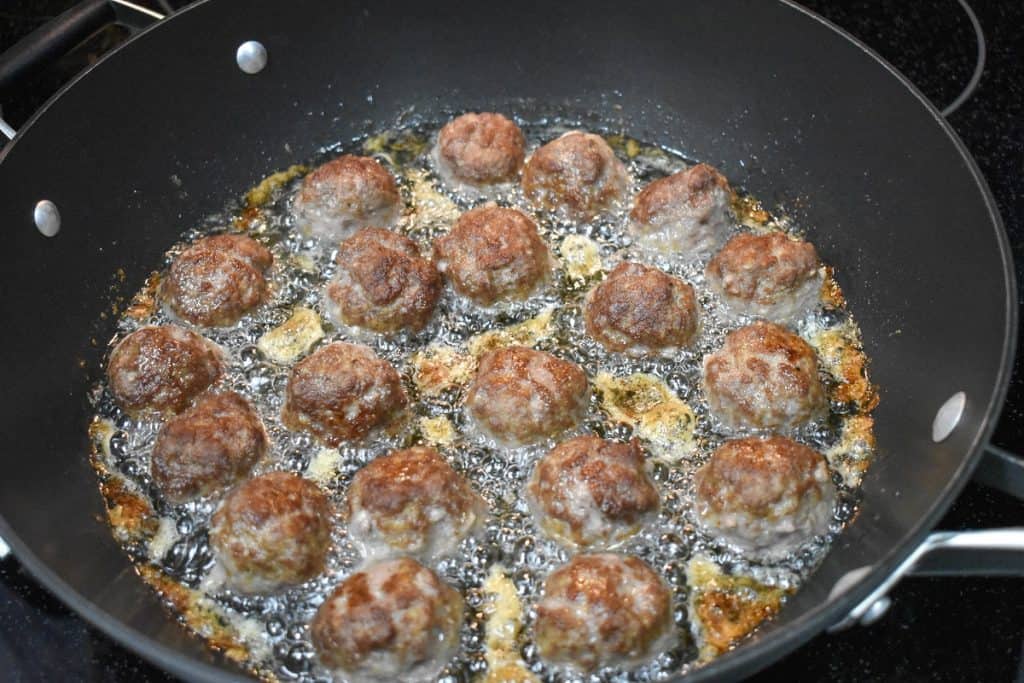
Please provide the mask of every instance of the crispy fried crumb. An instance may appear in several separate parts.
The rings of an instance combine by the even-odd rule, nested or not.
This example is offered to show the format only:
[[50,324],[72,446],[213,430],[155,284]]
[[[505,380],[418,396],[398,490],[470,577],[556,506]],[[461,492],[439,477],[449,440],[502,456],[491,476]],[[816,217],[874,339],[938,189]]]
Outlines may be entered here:
[[554,307],[547,307],[536,316],[520,323],[479,334],[470,338],[467,345],[471,354],[478,358],[488,352],[493,350],[510,346],[519,346],[534,347],[538,342],[552,334],[554,330],[553,321]]
[[461,353],[453,347],[441,345],[432,345],[412,355],[411,362],[414,369],[413,380],[420,393],[426,396],[436,396],[449,389],[464,385],[471,379],[476,367],[476,359]]
[[707,661],[723,653],[754,630],[763,622],[776,614],[786,593],[783,589],[764,585],[749,577],[724,574],[719,567],[705,557],[695,556],[687,565],[687,581],[690,587],[689,610],[694,635],[700,651],[700,661]]
[[139,321],[142,321],[148,318],[154,313],[157,303],[157,299],[156,295],[161,279],[159,272],[154,272],[150,274],[142,288],[135,294],[125,312],[127,316]]
[[266,177],[257,185],[246,193],[244,199],[249,210],[263,205],[270,201],[275,191],[297,177],[305,173],[309,170],[307,166],[301,165],[293,165],[283,171],[276,172]]

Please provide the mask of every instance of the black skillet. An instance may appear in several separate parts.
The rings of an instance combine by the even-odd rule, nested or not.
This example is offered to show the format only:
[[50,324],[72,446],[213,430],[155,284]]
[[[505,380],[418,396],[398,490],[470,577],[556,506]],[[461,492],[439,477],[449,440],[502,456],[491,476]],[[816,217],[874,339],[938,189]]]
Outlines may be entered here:
[[[774,621],[742,646],[692,675],[693,680],[749,674],[871,603],[902,570],[975,468],[1002,404],[1015,345],[1017,303],[1007,239],[987,186],[962,144],[935,109],[903,78],[852,38],[793,4],[760,0],[596,4],[591,2],[415,3],[211,0],[144,31],[57,94],[0,155],[0,210],[7,238],[2,263],[5,376],[2,409],[0,533],[26,567],[61,599],[114,638],[174,674],[194,680],[225,681],[239,673],[180,629],[137,576],[109,532],[87,453],[88,394],[112,329],[111,300],[134,292],[177,235],[274,170],[308,158],[319,146],[382,128],[409,114],[440,120],[459,110],[496,110],[533,117],[560,112],[664,144],[720,167],[733,182],[771,203],[787,205],[831,264],[863,329],[873,379],[882,389],[877,415],[878,457],[864,483],[862,509],[817,572]],[[941,406],[959,391],[967,397],[961,417],[946,439],[933,441],[933,422]],[[266,69],[248,75],[236,64],[236,49],[250,39],[262,42],[269,57]],[[942,539],[960,545],[1019,547],[1024,530]],[[77,29],[110,19],[110,5],[96,0],[57,27]],[[55,214],[36,207],[50,200],[61,216],[56,236],[43,237],[32,219],[52,232]],[[18,70],[9,58],[0,63],[0,83]],[[16,57],[24,64],[38,59],[37,43]]]

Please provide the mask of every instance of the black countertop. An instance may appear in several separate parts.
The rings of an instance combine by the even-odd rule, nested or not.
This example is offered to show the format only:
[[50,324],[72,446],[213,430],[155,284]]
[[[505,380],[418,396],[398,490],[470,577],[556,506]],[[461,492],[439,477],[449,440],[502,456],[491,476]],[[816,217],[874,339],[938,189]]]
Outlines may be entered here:
[[[892,591],[893,606],[878,623],[832,635],[821,635],[761,674],[766,679],[854,681],[1024,681],[1024,580],[1003,578],[909,578]],[[1019,1],[971,0],[987,40],[986,68],[974,95],[948,118],[976,159],[995,196],[1013,246],[1019,289],[1024,290],[1024,139],[1024,3]],[[115,644],[63,607],[22,570],[10,555],[0,561],[0,679],[15,681],[169,681],[174,680]],[[883,0],[806,0],[802,3],[852,33],[907,75],[940,109],[956,99],[974,70],[977,50],[974,29],[958,0],[896,3]],[[939,527],[949,529],[1024,525],[1024,503],[976,484],[969,484]],[[92,57],[121,38],[124,32],[114,29],[91,41],[89,46],[28,83],[4,109],[5,118],[16,128],[64,81]],[[7,0],[0,10],[0,50],[73,3],[66,0]],[[1008,399],[993,442],[1016,452],[1024,452],[1024,354],[1019,353]],[[149,0],[155,10],[185,3]]]

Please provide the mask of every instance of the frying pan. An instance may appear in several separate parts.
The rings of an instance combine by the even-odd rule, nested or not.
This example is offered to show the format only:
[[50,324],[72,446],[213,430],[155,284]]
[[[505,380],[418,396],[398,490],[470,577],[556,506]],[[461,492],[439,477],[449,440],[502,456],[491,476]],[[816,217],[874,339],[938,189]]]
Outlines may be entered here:
[[[595,4],[588,2],[416,3],[214,0],[198,4],[140,33],[54,97],[0,154],[0,209],[7,242],[2,254],[5,386],[0,402],[4,448],[0,456],[0,534],[30,571],[61,599],[115,639],[176,675],[200,681],[230,681],[240,673],[178,627],[135,573],[109,532],[87,453],[88,394],[114,326],[110,302],[135,291],[175,237],[271,172],[309,157],[324,144],[357,136],[413,115],[440,120],[463,110],[497,110],[534,117],[558,113],[577,116],[582,126],[603,122],[719,166],[731,180],[769,203],[787,206],[837,275],[863,331],[872,379],[882,389],[877,421],[878,455],[864,482],[861,510],[818,570],[775,619],[749,641],[692,675],[693,680],[737,677],[764,666],[825,628],[876,612],[887,586],[934,546],[1021,547],[1021,529],[924,538],[969,477],[981,455],[1004,397],[1015,343],[1017,302],[1008,242],[988,188],[961,142],[933,107],[906,80],[851,37],[793,4],[756,0]],[[236,65],[236,48],[250,39],[260,41],[270,56],[265,69],[250,75]],[[44,199],[59,212],[59,233],[46,238],[33,225],[33,212]],[[962,411],[946,408],[947,438],[933,440],[933,423],[941,406],[962,392]],[[49,233],[58,222],[51,207],[35,213]]]

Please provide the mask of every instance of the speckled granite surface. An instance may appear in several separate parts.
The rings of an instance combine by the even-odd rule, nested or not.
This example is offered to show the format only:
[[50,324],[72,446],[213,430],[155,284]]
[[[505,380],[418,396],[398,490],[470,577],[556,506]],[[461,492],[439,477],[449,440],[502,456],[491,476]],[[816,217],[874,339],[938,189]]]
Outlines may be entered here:
[[[893,608],[874,626],[818,637],[757,677],[801,681],[1024,681],[1024,579],[915,578],[904,581],[893,593]],[[975,95],[949,119],[979,164],[992,189],[1013,243],[1019,286],[1024,285],[1024,37],[1024,3],[971,0],[988,40],[987,67]],[[0,679],[12,681],[167,681],[171,679],[124,650],[74,616],[23,573],[14,559],[0,560]],[[956,98],[974,69],[976,46],[972,27],[956,0],[899,3],[882,0],[806,0],[802,3],[852,33],[897,67],[941,108]],[[941,525],[944,529],[1024,524],[1024,503],[971,483]],[[14,102],[7,101],[4,114],[11,124],[18,125],[97,49],[118,39],[113,31],[97,40],[86,50],[27,83]],[[0,8],[0,50],[70,4],[67,0],[6,0]],[[1009,398],[994,441],[1017,452],[1024,452],[1024,360],[1020,352]]]

